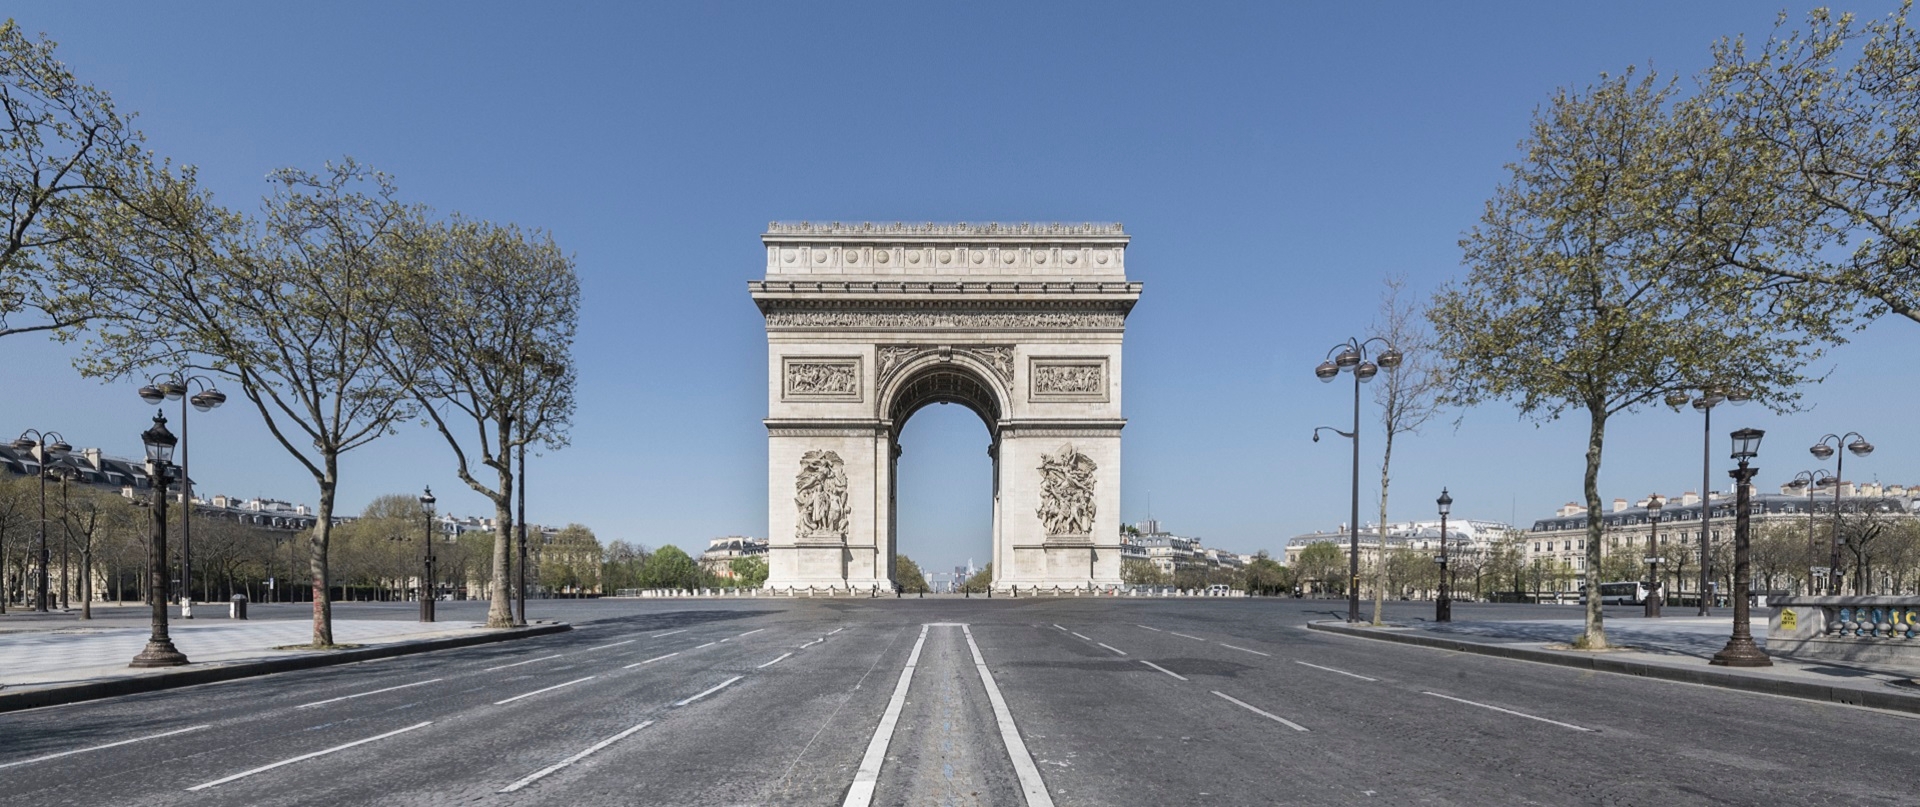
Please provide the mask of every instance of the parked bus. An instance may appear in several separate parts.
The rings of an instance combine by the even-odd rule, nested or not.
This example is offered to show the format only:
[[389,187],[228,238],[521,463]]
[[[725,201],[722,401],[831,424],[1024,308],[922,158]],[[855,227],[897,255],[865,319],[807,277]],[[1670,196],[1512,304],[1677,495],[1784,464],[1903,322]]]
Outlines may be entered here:
[[[1645,603],[1649,592],[1643,581],[1623,581],[1621,582],[1605,582],[1600,585],[1602,605],[1640,605]],[[1580,601],[1583,605],[1586,601],[1586,588],[1583,584],[1581,588]]]

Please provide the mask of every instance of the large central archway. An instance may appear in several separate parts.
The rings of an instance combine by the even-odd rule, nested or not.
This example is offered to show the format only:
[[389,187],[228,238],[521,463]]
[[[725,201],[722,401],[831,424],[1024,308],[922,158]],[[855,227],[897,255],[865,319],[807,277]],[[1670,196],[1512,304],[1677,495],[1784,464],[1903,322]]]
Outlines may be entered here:
[[979,416],[988,429],[993,460],[993,566],[995,586],[1111,586],[1119,584],[1120,369],[1125,320],[1141,290],[1124,276],[1125,233],[1116,225],[773,225],[767,234],[767,279],[749,284],[765,320],[769,344],[769,587],[892,588],[897,542],[897,477],[900,430],[916,410],[935,403],[961,404]]

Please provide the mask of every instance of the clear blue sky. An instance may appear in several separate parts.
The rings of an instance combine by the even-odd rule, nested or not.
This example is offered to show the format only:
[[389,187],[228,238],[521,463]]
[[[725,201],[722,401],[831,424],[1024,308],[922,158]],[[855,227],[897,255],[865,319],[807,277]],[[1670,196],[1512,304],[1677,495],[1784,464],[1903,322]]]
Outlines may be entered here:
[[[1532,110],[1557,88],[1635,64],[1691,74],[1720,35],[1765,34],[1780,6],[1759,3],[898,4],[626,3],[517,5],[448,2],[316,4],[22,3],[11,9],[25,27],[57,38],[63,60],[132,111],[158,152],[193,165],[225,204],[252,207],[271,168],[352,156],[396,176],[407,199],[550,230],[577,256],[586,299],[578,349],[582,387],[573,447],[535,462],[529,499],[533,521],[587,523],[600,537],[697,548],[714,535],[765,535],[764,333],[745,286],[764,266],[758,235],[769,220],[1118,220],[1134,235],[1129,268],[1146,289],[1127,334],[1124,518],[1157,515],[1167,527],[1233,550],[1278,549],[1289,536],[1346,520],[1349,460],[1344,441],[1309,443],[1311,427],[1347,419],[1351,392],[1310,374],[1330,345],[1367,327],[1385,275],[1405,272],[1422,292],[1461,274],[1457,241],[1502,177]],[[1446,416],[1396,451],[1392,517],[1428,517],[1444,484],[1462,516],[1527,522],[1580,495],[1584,422],[1535,426],[1496,404]],[[1813,464],[1804,448],[1825,431],[1863,430],[1880,452],[1849,465],[1849,477],[1920,483],[1909,357],[1920,327],[1884,321],[1827,360],[1828,381],[1807,391],[1811,412],[1788,418],[1723,406],[1716,419],[1715,457],[1735,426],[1767,427],[1761,482],[1770,486]],[[906,428],[901,547],[932,571],[988,555],[987,432],[965,411],[935,406]],[[148,415],[129,383],[105,387],[76,376],[69,347],[17,336],[1,341],[0,429],[58,429],[74,443],[132,455]],[[237,400],[192,425],[200,490],[314,502],[312,483]],[[1601,488],[1607,499],[1698,488],[1702,429],[1698,415],[1651,412],[1614,421]],[[458,484],[438,436],[411,425],[344,463],[342,509],[432,483],[445,509],[482,515],[487,503]],[[1365,499],[1376,496],[1375,467],[1363,471]],[[1365,445],[1377,464],[1377,425]]]

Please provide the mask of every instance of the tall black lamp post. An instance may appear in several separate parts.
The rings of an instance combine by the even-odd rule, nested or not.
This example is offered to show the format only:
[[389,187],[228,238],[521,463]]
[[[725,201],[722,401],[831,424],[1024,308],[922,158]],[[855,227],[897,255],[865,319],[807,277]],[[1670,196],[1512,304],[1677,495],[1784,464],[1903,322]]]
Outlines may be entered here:
[[[1360,410],[1360,385],[1369,381],[1383,368],[1391,372],[1401,364],[1402,355],[1392,344],[1381,338],[1374,337],[1364,340],[1350,338],[1329,350],[1327,359],[1317,365],[1314,372],[1321,381],[1330,383],[1343,371],[1351,371],[1354,377],[1353,425],[1351,433],[1327,426],[1315,427],[1312,440],[1318,442],[1320,430],[1329,430],[1349,439],[1353,447],[1351,498],[1349,576],[1348,584],[1349,622],[1360,622],[1359,579],[1358,503],[1360,450],[1358,438]],[[1376,342],[1383,347],[1374,361],[1368,358],[1368,346]]]
[[1744,391],[1724,391],[1716,389],[1705,389],[1695,398],[1684,392],[1669,393],[1665,403],[1676,408],[1686,404],[1703,414],[1702,508],[1699,535],[1700,569],[1700,594],[1698,616],[1710,616],[1712,602],[1711,585],[1713,578],[1711,547],[1711,443],[1711,410],[1724,402],[1738,406],[1747,403],[1751,396]]
[[156,412],[152,427],[141,435],[146,451],[148,473],[154,487],[151,508],[153,514],[150,546],[149,599],[151,608],[150,637],[146,646],[131,662],[131,667],[159,667],[184,665],[189,661],[172,643],[168,634],[167,607],[168,578],[166,546],[168,489],[173,480],[171,459],[177,440],[167,428],[164,415]]
[[436,594],[434,580],[433,524],[435,499],[429,486],[419,498],[425,518],[423,553],[424,572],[420,598],[420,622],[434,622]]
[[[181,420],[179,478],[183,488],[182,507],[182,559],[181,578],[182,588],[181,617],[192,620],[191,566],[191,533],[192,481],[190,475],[190,449],[188,441],[188,403],[201,412],[207,412],[222,405],[228,399],[204,376],[193,375],[163,374],[151,378],[149,384],[140,388],[138,395],[148,404],[158,405],[164,400],[181,400]],[[191,385],[198,385],[202,390],[189,396]]]
[[1820,461],[1836,457],[1836,469],[1831,482],[1834,488],[1834,526],[1830,541],[1829,594],[1838,596],[1840,591],[1841,498],[1844,491],[1844,454],[1836,456],[1835,446],[1844,444],[1848,451],[1857,456],[1864,457],[1873,453],[1874,447],[1857,432],[1849,432],[1844,435],[1827,434],[1808,450]]
[[57,432],[45,432],[29,429],[12,443],[16,450],[30,453],[36,459],[39,483],[39,520],[38,541],[34,554],[38,572],[35,584],[35,611],[49,612],[49,576],[50,556],[46,535],[45,484],[49,465],[64,458],[72,449]]
[[1736,484],[1736,512],[1733,599],[1734,620],[1731,636],[1726,646],[1710,660],[1712,665],[1737,667],[1753,667],[1772,666],[1769,657],[1754,642],[1751,636],[1749,596],[1751,585],[1749,530],[1749,482],[1758,471],[1748,465],[1757,454],[1764,431],[1747,427],[1732,433],[1732,458],[1738,462],[1738,467],[1730,473]]
[[1650,526],[1645,562],[1648,567],[1649,582],[1645,603],[1644,616],[1648,618],[1660,618],[1664,598],[1659,570],[1662,560],[1660,556],[1657,541],[1657,529],[1665,500],[1657,494],[1651,494],[1648,500],[1647,509],[1649,514]]
[[[1815,491],[1837,482],[1837,478],[1820,469],[1799,472],[1787,486],[1796,489],[1803,489],[1807,490],[1808,556],[1810,567],[1817,555],[1817,542],[1814,530],[1814,519],[1813,496]],[[1812,594],[1817,568],[1810,568],[1807,589],[1807,593]]]
[[1447,521],[1453,501],[1450,496],[1447,489],[1443,487],[1443,492],[1436,501],[1440,518],[1440,553],[1436,559],[1439,569],[1439,582],[1435,622],[1451,622],[1450,580],[1451,576],[1449,561],[1449,537]]

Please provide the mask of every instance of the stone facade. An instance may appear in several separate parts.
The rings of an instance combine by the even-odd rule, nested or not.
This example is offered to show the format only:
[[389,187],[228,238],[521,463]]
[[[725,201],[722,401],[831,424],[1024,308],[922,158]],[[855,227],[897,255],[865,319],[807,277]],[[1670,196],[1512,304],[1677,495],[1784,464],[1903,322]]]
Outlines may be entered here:
[[1126,319],[1142,290],[1124,277],[1128,237],[1118,224],[775,224],[762,236],[767,260],[765,279],[749,282],[751,295],[765,318],[769,349],[769,586],[892,587],[896,547],[895,480],[901,428],[917,409],[933,403],[959,403],[979,415],[989,432],[994,466],[993,568],[996,586],[1118,586],[1122,345]]

